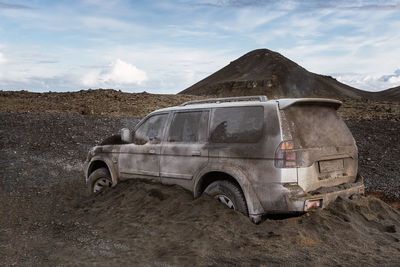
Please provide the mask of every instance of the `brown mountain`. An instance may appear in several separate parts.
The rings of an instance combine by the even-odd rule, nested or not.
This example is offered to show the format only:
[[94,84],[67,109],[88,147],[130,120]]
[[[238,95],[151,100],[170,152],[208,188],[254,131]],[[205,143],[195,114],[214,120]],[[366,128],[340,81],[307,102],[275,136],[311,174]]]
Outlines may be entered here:
[[377,93],[379,94],[381,98],[389,100],[400,100],[400,86],[396,87],[394,87]]
[[266,95],[270,98],[295,97],[326,97],[343,99],[346,98],[391,99],[395,97],[400,100],[400,95],[399,88],[395,88],[376,93],[363,91],[344,84],[329,76],[320,75],[308,71],[294,62],[276,52],[266,49],[260,49],[249,52],[218,71],[186,89],[179,94],[204,95],[227,96],[254,95]]

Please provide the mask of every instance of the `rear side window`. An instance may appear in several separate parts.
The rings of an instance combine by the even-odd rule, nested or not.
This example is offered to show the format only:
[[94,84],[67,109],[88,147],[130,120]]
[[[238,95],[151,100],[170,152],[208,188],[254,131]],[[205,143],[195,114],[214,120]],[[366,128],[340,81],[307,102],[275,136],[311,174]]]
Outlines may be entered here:
[[211,132],[210,139],[212,143],[254,143],[259,141],[262,136],[263,131],[264,115],[263,107],[257,106],[251,107],[239,107],[217,108],[214,112],[211,125]]
[[168,139],[169,142],[187,142],[185,143],[197,142],[199,139],[199,129],[202,116],[202,111],[197,111],[193,112],[181,112],[175,113],[174,117],[171,123]]

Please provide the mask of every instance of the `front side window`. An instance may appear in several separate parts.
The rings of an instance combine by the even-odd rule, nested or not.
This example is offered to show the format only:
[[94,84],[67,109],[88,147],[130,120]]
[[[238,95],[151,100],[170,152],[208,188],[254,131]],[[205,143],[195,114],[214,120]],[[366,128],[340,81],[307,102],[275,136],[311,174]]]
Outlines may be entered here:
[[250,107],[240,107],[218,108],[214,111],[211,127],[211,134],[210,138],[212,143],[254,143],[259,141],[262,136],[264,117],[264,112],[263,107],[257,106],[252,106]]
[[137,143],[141,144],[146,143],[150,141],[161,141],[162,135],[166,120],[167,120],[168,114],[161,114],[159,115],[155,115],[149,118],[136,130],[134,138],[134,142]]
[[175,113],[174,117],[171,124],[168,137],[168,142],[180,142],[191,143],[199,141],[199,130],[201,122],[202,115],[202,111],[196,111],[194,112],[181,112]]

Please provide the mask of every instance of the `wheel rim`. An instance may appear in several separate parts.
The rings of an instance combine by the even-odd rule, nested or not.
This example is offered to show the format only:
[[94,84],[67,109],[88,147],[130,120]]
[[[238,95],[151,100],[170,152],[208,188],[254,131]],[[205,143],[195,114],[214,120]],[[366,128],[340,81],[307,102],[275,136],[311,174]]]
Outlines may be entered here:
[[105,178],[99,178],[95,183],[93,188],[93,192],[96,193],[101,191],[105,189],[103,188],[110,187],[111,187],[112,183],[109,179]]
[[235,209],[235,207],[233,201],[226,196],[224,195],[218,195],[214,197],[220,202],[228,207],[228,208],[236,210]]

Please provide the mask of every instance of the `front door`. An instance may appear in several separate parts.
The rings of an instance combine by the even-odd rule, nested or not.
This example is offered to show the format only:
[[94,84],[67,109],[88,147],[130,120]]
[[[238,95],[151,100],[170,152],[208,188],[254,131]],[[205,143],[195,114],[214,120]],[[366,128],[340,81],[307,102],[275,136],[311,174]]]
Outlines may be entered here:
[[162,182],[170,184],[179,183],[179,179],[189,180],[193,178],[194,174],[205,166],[208,162],[208,149],[206,145],[208,129],[208,124],[209,110],[196,110],[194,111],[180,111],[173,114],[169,129],[168,130],[166,139],[162,146],[160,160],[160,174]]
[[156,114],[146,119],[137,129],[134,134],[134,141],[132,144],[122,145],[120,153],[118,167],[121,178],[141,178],[155,180],[160,180],[160,164],[159,160],[161,149],[161,141],[163,137],[164,130],[168,115],[168,113]]

